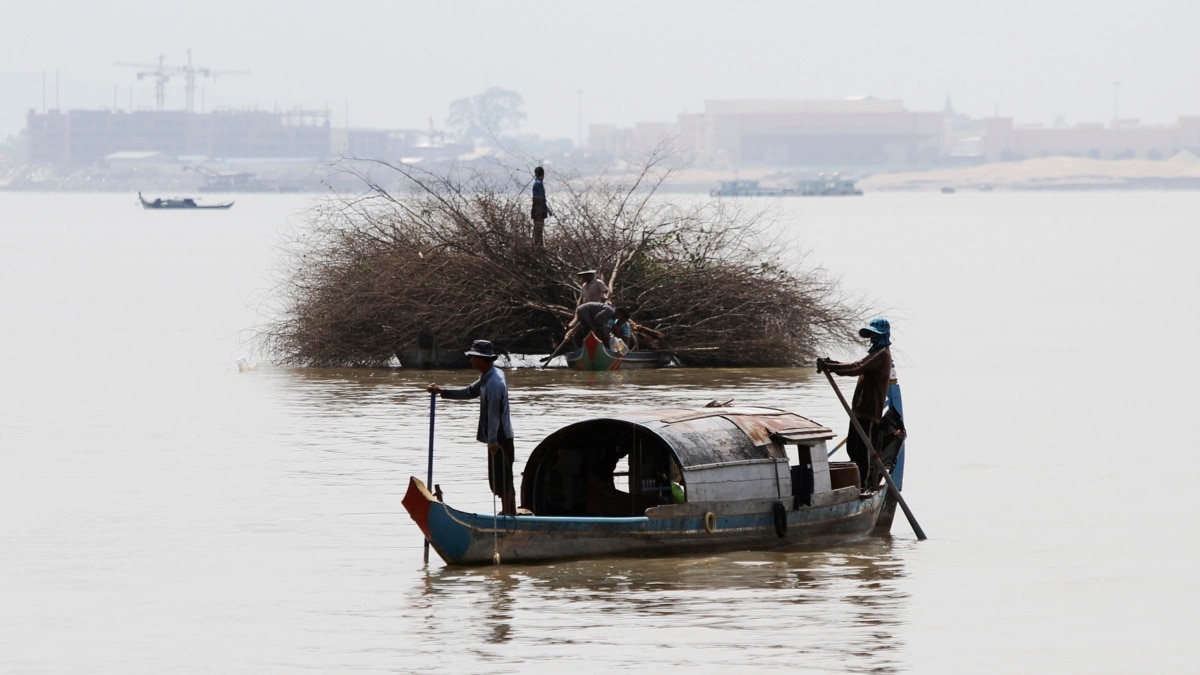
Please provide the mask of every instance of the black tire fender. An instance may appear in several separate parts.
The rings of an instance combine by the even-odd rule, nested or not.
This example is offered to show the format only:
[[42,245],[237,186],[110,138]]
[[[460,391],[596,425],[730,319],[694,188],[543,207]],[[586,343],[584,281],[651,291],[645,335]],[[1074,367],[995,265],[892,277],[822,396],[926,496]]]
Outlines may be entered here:
[[773,504],[772,510],[773,520],[775,532],[779,538],[785,538],[787,529],[787,511],[785,506],[782,501],[778,501]]

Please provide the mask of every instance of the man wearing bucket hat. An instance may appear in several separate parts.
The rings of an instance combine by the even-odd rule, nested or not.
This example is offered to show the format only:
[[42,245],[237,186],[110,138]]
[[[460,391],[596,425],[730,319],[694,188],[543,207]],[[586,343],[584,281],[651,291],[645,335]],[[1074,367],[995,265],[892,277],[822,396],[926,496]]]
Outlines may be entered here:
[[480,399],[480,412],[476,440],[487,444],[489,472],[489,484],[493,493],[502,499],[502,509],[499,515],[517,515],[516,500],[513,480],[514,446],[514,435],[510,418],[509,401],[506,379],[502,370],[493,366],[497,357],[493,344],[486,340],[474,340],[470,351],[464,352],[470,359],[473,368],[480,373],[480,377],[465,388],[444,388],[435,383],[429,384],[425,390],[446,399]]
[[[854,415],[873,442],[876,436],[877,428],[882,420],[892,366],[890,331],[890,324],[887,319],[880,317],[871,320],[867,327],[860,329],[859,336],[872,340],[866,357],[851,363],[842,363],[826,358],[817,358],[817,370],[845,376],[857,376],[858,380],[854,391],[851,408]],[[871,474],[871,464],[867,445],[855,429],[852,421],[848,435],[847,453],[858,466],[862,487],[873,487],[880,477]]]

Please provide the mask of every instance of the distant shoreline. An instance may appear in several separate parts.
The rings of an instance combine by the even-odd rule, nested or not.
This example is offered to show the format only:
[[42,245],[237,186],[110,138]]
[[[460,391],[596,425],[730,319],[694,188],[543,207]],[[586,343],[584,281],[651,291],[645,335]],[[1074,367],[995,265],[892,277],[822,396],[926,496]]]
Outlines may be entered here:
[[[1200,190],[1200,158],[1186,151],[1166,160],[1103,160],[1074,157],[1051,157],[959,167],[903,171],[841,171],[840,176],[854,179],[862,192],[988,190],[1030,191],[1135,190]],[[0,171],[0,191],[145,192],[190,193],[200,191],[198,177],[165,167],[140,171],[91,169],[62,174],[46,167],[12,166]],[[736,169],[695,168],[678,170],[660,189],[672,193],[708,193],[723,181],[738,179],[759,181],[764,188],[785,187],[818,174],[819,170],[776,167],[743,167]],[[301,192],[324,193],[341,188],[324,181],[314,172],[297,171],[297,165],[285,171],[259,171],[265,182],[280,189],[230,190],[229,194],[248,192]]]

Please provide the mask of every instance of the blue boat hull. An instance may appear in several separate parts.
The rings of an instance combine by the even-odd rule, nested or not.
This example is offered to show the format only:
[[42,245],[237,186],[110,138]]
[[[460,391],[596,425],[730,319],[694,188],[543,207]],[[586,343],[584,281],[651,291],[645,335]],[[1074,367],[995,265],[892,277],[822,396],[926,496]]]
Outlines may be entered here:
[[883,490],[825,505],[785,508],[768,501],[656,507],[639,517],[503,516],[467,513],[448,506],[433,496],[419,479],[412,477],[403,503],[440,557],[450,565],[471,565],[607,557],[659,557],[698,554],[732,550],[761,550],[829,546],[889,533],[895,505]]

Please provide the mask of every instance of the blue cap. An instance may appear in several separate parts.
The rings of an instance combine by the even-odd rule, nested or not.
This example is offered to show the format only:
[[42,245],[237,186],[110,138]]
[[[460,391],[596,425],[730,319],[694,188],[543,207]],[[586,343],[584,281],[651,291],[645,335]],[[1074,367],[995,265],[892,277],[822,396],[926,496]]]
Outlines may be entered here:
[[886,335],[890,334],[890,324],[888,320],[878,316],[870,321],[868,327],[860,329],[859,333],[860,337],[866,338],[881,335]]

